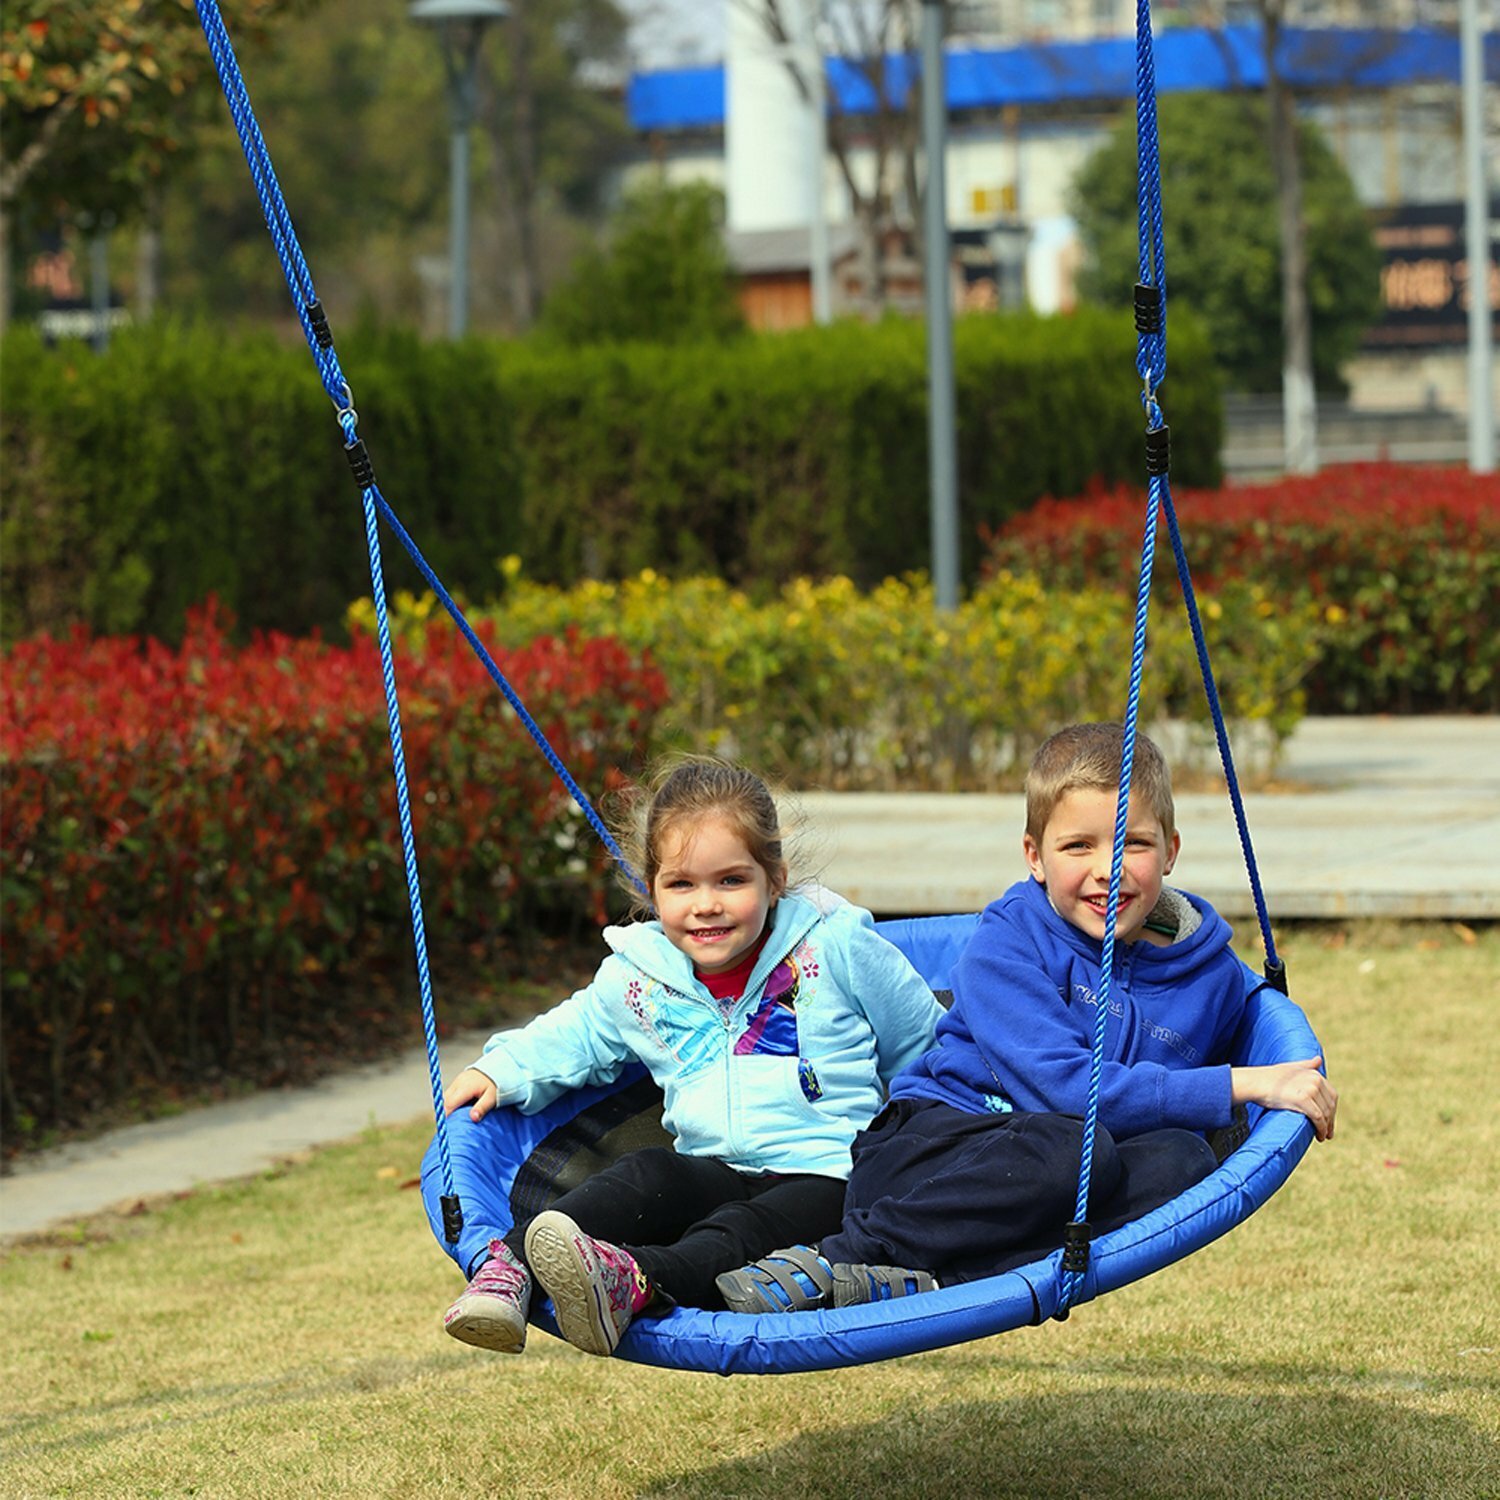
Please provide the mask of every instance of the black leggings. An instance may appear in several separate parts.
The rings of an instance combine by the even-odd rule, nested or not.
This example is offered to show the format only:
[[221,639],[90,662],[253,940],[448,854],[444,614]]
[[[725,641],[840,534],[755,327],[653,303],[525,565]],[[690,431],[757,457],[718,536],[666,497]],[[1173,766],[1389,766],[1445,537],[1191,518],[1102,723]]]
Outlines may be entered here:
[[[716,1159],[684,1156],[668,1148],[650,1148],[630,1153],[557,1200],[552,1206],[572,1218],[584,1233],[629,1250],[658,1290],[682,1305],[712,1309],[725,1306],[714,1285],[715,1277],[791,1244],[814,1243],[840,1227],[846,1185],[842,1179],[807,1174],[750,1176]],[[523,1255],[525,1225],[517,1225],[504,1239],[517,1256]]]

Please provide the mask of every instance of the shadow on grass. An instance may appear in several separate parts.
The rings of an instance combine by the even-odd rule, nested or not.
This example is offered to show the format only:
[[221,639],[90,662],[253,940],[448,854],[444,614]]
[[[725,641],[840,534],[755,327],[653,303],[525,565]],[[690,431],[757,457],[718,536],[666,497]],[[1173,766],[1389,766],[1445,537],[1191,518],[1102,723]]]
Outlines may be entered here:
[[1391,1394],[1334,1392],[1303,1370],[1296,1390],[1251,1394],[1196,1393],[1157,1384],[931,1407],[896,1414],[887,1422],[811,1432],[756,1455],[678,1474],[641,1492],[639,1500],[815,1495],[821,1500],[870,1500],[938,1496],[946,1500],[999,1496],[1020,1500],[1128,1495],[1156,1500],[1324,1495],[1442,1495],[1448,1500],[1494,1495],[1500,1445],[1458,1417],[1419,1411]]

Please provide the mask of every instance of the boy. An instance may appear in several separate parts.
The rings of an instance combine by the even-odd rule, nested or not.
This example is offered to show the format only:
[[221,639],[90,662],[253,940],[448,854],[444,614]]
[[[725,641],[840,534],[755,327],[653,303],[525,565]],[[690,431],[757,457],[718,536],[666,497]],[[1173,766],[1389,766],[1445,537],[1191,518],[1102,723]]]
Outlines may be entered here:
[[[935,1045],[893,1081],[888,1105],[856,1140],[842,1228],[811,1252],[787,1251],[719,1279],[727,1304],[744,1313],[850,1304],[989,1276],[1055,1251],[1074,1212],[1098,998],[1124,736],[1122,725],[1092,723],[1065,728],[1040,747],[1027,776],[1024,852],[1030,874],[988,907],[952,974],[954,1004],[939,1023]],[[1155,744],[1136,737],[1089,1198],[1089,1222],[1096,1236],[1137,1218],[1198,1182],[1215,1167],[1215,1156],[1201,1132],[1229,1124],[1236,1103],[1297,1110],[1310,1118],[1320,1141],[1332,1137],[1337,1097],[1313,1058],[1263,1068],[1224,1065],[1247,1006],[1243,968],[1230,950],[1230,928],[1206,902],[1163,886],[1179,851],[1169,772]]]

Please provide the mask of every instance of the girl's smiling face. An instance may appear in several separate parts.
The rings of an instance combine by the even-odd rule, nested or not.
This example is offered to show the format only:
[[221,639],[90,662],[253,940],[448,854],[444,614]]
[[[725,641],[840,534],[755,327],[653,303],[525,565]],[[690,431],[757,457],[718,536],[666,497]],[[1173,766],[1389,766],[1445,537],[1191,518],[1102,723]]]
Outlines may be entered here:
[[[1045,887],[1052,907],[1070,924],[1100,941],[1104,938],[1118,799],[1116,790],[1076,789],[1058,799],[1039,842],[1028,833],[1023,838],[1023,849],[1033,877]],[[1174,831],[1170,837],[1139,795],[1133,793],[1129,809],[1116,926],[1117,940],[1128,943],[1142,936],[1146,919],[1159,899],[1165,877],[1171,871],[1180,847],[1180,838]]]
[[679,829],[669,829],[662,837],[659,868],[653,883],[652,898],[667,939],[689,957],[700,972],[716,973],[730,967],[756,943],[764,930],[771,906],[782,892],[782,879],[773,880],[751,853],[742,836],[727,818],[711,817]]

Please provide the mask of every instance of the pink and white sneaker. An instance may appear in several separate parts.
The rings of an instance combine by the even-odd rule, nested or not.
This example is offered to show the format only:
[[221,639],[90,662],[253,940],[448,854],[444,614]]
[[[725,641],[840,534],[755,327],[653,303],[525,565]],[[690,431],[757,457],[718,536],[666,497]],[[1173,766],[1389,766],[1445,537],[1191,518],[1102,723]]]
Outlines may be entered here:
[[540,1286],[551,1296],[559,1329],[566,1340],[586,1352],[606,1356],[612,1354],[633,1318],[649,1304],[654,1294],[650,1282],[633,1257],[623,1249],[584,1234],[568,1216],[551,1209],[538,1215],[528,1227],[525,1240],[525,1255]]
[[466,1343],[496,1352],[521,1353],[525,1346],[532,1277],[503,1240],[495,1239],[489,1243],[489,1256],[472,1277],[462,1295],[449,1308],[443,1318],[446,1333]]

